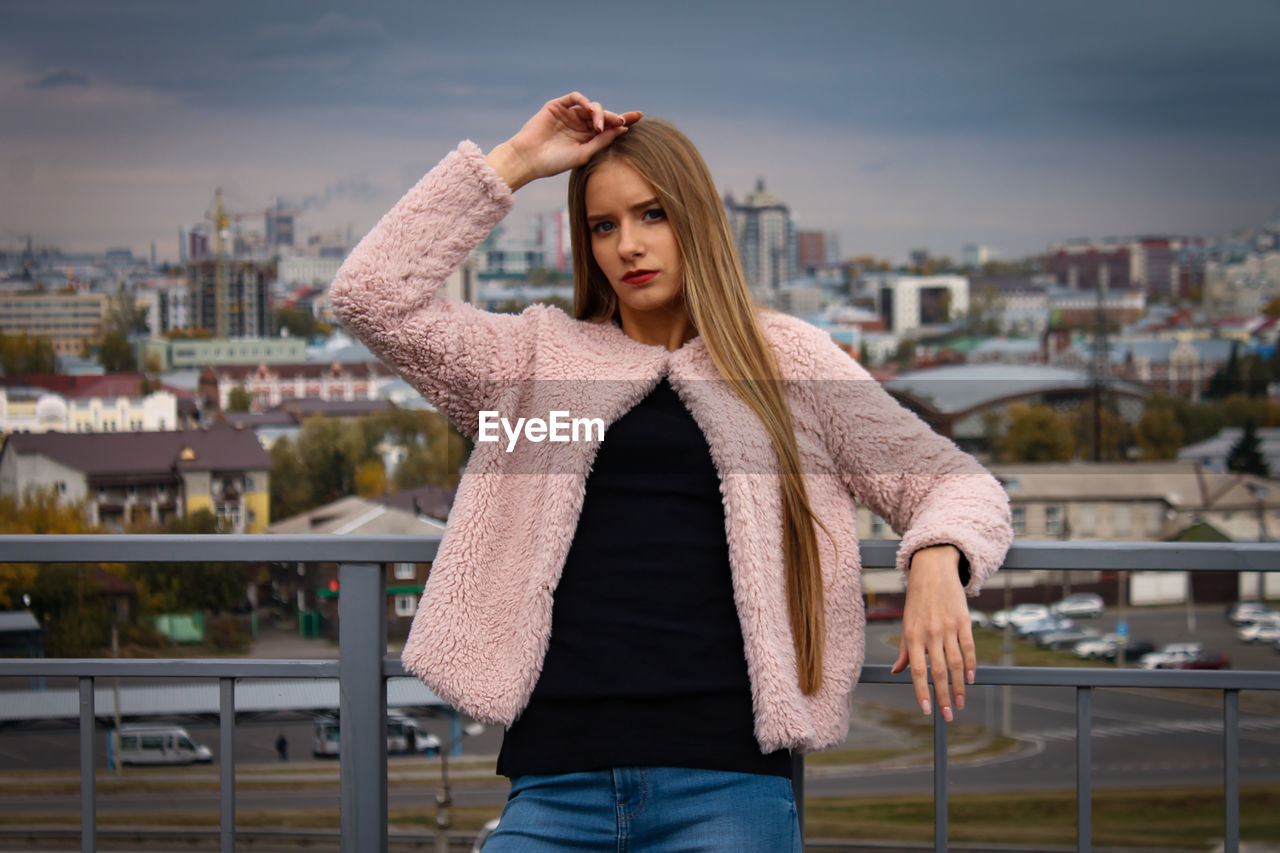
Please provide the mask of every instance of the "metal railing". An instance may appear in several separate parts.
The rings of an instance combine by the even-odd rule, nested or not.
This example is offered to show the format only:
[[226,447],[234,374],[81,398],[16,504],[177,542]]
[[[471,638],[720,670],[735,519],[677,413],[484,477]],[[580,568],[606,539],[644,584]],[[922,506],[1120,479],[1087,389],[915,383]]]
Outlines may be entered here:
[[[0,676],[65,676],[79,679],[81,851],[96,851],[95,730],[95,679],[105,677],[217,678],[220,686],[220,846],[225,853],[236,849],[234,755],[235,681],[256,678],[338,678],[344,743],[340,755],[341,849],[346,853],[388,850],[385,679],[408,675],[398,659],[386,657],[385,562],[430,562],[440,541],[435,537],[318,536],[75,535],[71,536],[0,536],[0,562],[44,563],[105,562],[278,562],[339,564],[339,655],[337,661],[245,660],[0,659]],[[1280,672],[1242,671],[1186,671],[983,666],[978,673],[978,686],[1070,686],[1076,693],[1077,851],[1090,852],[1092,828],[1091,711],[1095,688],[1213,688],[1223,692],[1224,851],[1236,853],[1239,845],[1239,690],[1280,690]],[[1011,549],[1003,568],[1018,570],[1075,570],[1265,572],[1280,571],[1280,544],[1179,544],[1136,542],[1020,542]],[[947,726],[934,714],[934,850],[947,850],[948,794]],[[860,545],[864,567],[893,566],[897,542],[869,541]],[[911,687],[905,675],[890,676],[888,666],[866,666],[860,682]],[[794,782],[803,825],[803,762],[797,758]]]

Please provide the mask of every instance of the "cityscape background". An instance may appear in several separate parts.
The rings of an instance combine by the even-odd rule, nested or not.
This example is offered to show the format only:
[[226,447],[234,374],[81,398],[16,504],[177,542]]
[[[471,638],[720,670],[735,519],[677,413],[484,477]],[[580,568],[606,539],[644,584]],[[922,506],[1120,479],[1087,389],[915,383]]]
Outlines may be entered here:
[[[1276,217],[1280,170],[1273,151],[1280,113],[1271,85],[1280,73],[1275,47],[1280,9],[1264,0],[1205,5],[1189,0],[1069,4],[805,2],[647,3],[642,9],[560,2],[461,4],[395,2],[171,4],[155,0],[6,2],[0,42],[0,200],[0,241],[33,240],[75,252],[119,247],[177,262],[177,228],[209,208],[214,188],[222,187],[232,210],[264,209],[280,198],[307,214],[298,221],[304,232],[357,237],[461,137],[489,148],[509,135],[545,100],[576,88],[617,109],[637,108],[675,120],[702,148],[723,191],[743,195],[761,178],[791,206],[800,227],[837,233],[843,251],[905,261],[913,248],[956,258],[966,242],[991,246],[1005,258],[1021,257],[1062,239],[1155,233],[1215,235]],[[563,183],[550,181],[522,190],[513,224],[563,204]]]
[[[867,2],[578,4],[369,2],[0,2],[0,534],[441,535],[469,446],[448,421],[335,322],[327,291],[346,253],[403,192],[464,137],[490,149],[548,99],[577,88],[606,105],[673,119],[700,146],[713,171],[755,299],[823,329],[899,401],[981,461],[1007,489],[1016,539],[1098,543],[1127,562],[1131,543],[1211,543],[1204,569],[1225,566],[1234,543],[1270,543],[1280,531],[1280,105],[1280,5],[1268,2]],[[349,580],[336,562],[0,564],[0,657],[334,657]],[[982,665],[1235,669],[1245,685],[1280,662],[1280,573],[1077,568],[1067,571],[1002,571],[972,604]],[[119,737],[99,737],[93,763],[118,775],[123,757],[179,763],[231,756],[248,778],[233,822],[336,837],[339,779],[316,764],[339,749],[337,687],[236,685],[236,738],[224,742],[212,683],[197,697],[176,664],[174,688],[128,683],[95,707]],[[1187,847],[1222,834],[1223,709],[1195,691],[1095,691],[1097,819],[1098,845]],[[1000,691],[982,686],[950,734],[957,793],[952,836],[1056,846],[1074,839],[1077,701],[1051,687]],[[932,734],[902,683],[860,686],[846,743],[810,762],[809,837],[929,840]],[[508,794],[492,773],[501,731],[464,720],[413,679],[392,679],[387,699],[393,823],[468,847]],[[74,680],[0,678],[0,757],[21,776],[0,773],[0,834],[73,825],[80,814]],[[573,300],[563,176],[521,189],[514,211],[443,284],[447,295],[502,313]],[[116,777],[96,794],[105,819],[191,835],[218,810],[219,781],[195,768],[171,767]],[[1277,842],[1275,745],[1280,708],[1266,690],[1247,690],[1239,705],[1237,784],[1245,839]],[[419,610],[431,563],[398,561],[376,567],[386,609],[361,613],[346,642],[384,628],[394,656]],[[866,599],[868,664],[889,664],[898,645],[904,578],[873,566],[859,576]],[[433,807],[442,751],[458,758],[458,808]],[[888,521],[859,506],[856,531],[863,541],[895,537]],[[163,756],[135,754],[147,738],[174,746]],[[996,815],[974,804],[991,791],[1006,804]],[[185,796],[153,797],[174,779]]]

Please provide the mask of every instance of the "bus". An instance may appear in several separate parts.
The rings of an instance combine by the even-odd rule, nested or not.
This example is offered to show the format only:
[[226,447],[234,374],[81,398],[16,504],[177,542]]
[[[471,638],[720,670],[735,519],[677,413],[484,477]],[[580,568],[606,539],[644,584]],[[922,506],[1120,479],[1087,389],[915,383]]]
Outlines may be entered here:
[[[437,736],[422,729],[417,720],[401,712],[389,710],[387,720],[387,754],[407,754],[422,753],[431,757],[439,754],[441,743]],[[337,757],[340,753],[340,725],[337,716],[325,716],[315,720],[313,726],[313,755],[320,757]]]

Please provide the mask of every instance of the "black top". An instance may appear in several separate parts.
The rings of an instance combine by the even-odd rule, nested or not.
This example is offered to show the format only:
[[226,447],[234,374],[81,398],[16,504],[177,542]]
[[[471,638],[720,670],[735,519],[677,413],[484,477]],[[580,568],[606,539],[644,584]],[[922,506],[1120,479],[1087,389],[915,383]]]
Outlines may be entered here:
[[754,736],[754,715],[741,631],[734,600],[719,479],[703,434],[665,378],[649,395],[608,429],[587,481],[583,507],[555,597],[549,650],[528,707],[507,732],[498,761],[498,772],[507,776],[575,772],[627,765],[676,766],[790,776],[790,757],[785,749],[764,756]]

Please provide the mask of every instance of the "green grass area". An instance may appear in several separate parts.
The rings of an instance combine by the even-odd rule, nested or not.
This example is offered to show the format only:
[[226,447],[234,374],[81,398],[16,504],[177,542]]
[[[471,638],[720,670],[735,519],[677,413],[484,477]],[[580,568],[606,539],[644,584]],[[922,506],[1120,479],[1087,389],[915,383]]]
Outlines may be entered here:
[[[1095,792],[1092,811],[1094,846],[1210,850],[1222,841],[1224,808],[1221,789],[1194,789],[1113,791]],[[951,795],[949,802],[949,840],[953,842],[989,842],[1028,845],[1074,845],[1076,838],[1076,805],[1074,792],[1037,794]],[[811,838],[855,838],[926,842],[933,840],[933,803],[930,796],[917,797],[808,799],[806,806],[806,835]],[[1280,786],[1242,786],[1240,799],[1241,841],[1280,843]]]
[[[1015,635],[1013,639],[1014,666],[1062,667],[1114,667],[1113,663],[1106,661],[1077,658],[1071,650],[1057,651],[1039,647],[1032,641],[1019,638]],[[1003,631],[999,629],[974,628],[974,636],[979,662],[993,665],[1000,664],[1004,642]]]
[[[805,765],[821,766],[867,764],[890,761],[926,764],[933,762],[933,719],[917,712],[903,709],[874,706],[885,724],[906,735],[903,745],[896,747],[849,749],[832,749],[805,755]],[[961,722],[948,723],[948,754],[955,760],[981,758],[1005,753],[1018,747],[1018,740],[993,733],[980,726]]]
[[[1222,842],[1224,805],[1220,788],[1160,789],[1094,792],[1092,844],[1099,847],[1155,848],[1209,851]],[[952,794],[949,803],[949,841],[958,842],[1002,843],[1034,846],[1075,844],[1076,808],[1074,792],[982,795]],[[933,837],[933,804],[930,796],[899,797],[809,798],[806,803],[806,836],[817,838],[930,842]],[[1280,844],[1280,786],[1242,786],[1240,798],[1241,841]],[[238,810],[238,827],[277,827],[338,828],[340,814],[335,810],[265,812]],[[478,831],[486,821],[500,814],[500,806],[454,808],[449,811],[451,828],[461,831]],[[391,810],[389,817],[392,830],[435,827],[435,807],[426,804],[421,808]],[[73,813],[0,815],[0,824],[15,826],[68,826],[78,824],[79,817]],[[217,812],[164,814],[164,827],[217,827]],[[158,826],[156,812],[141,814],[100,813],[97,821],[104,826]]]

